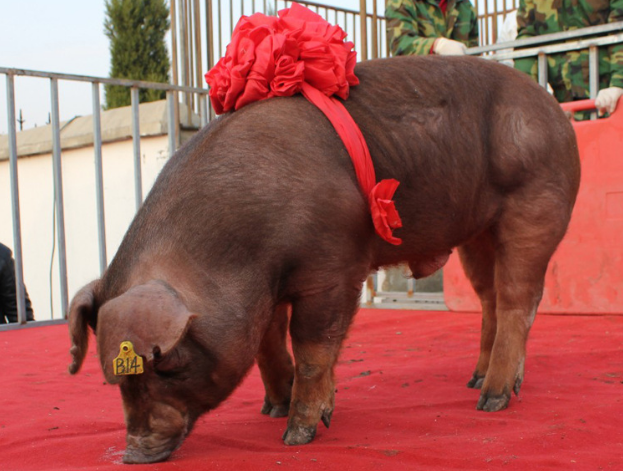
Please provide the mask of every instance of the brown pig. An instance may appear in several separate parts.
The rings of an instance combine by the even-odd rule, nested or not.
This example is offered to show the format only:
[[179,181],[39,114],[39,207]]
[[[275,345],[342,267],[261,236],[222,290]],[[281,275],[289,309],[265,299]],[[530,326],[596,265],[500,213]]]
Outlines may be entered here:
[[[390,245],[375,234],[367,203],[359,187],[350,157],[325,116],[302,96],[264,100],[213,121],[175,154],[164,168],[104,275],[78,292],[70,305],[69,320],[73,361],[69,371],[76,374],[85,358],[89,325],[96,335],[105,380],[120,385],[127,428],[126,464],[163,461],[179,446],[200,415],[214,408],[233,391],[257,359],[265,386],[263,413],[276,417],[288,415],[284,443],[295,446],[313,440],[319,420],[328,426],[334,409],[334,365],[358,305],[362,285],[371,270],[406,261],[416,275],[425,276],[443,265],[450,250],[457,247],[466,272],[482,302],[483,316],[480,356],[468,386],[481,389],[477,409],[494,412],[507,407],[513,390],[517,394],[523,380],[526,341],[542,294],[547,263],[566,231],[580,180],[579,158],[573,128],[554,99],[527,77],[505,66],[471,57],[402,57],[364,62],[355,69],[360,81],[344,104],[361,129],[371,152],[378,180],[393,177],[401,182],[394,198],[405,227],[395,231],[403,245]],[[116,376],[112,365],[123,341],[131,341],[144,363],[143,374]],[[289,328],[295,363],[285,347]]]

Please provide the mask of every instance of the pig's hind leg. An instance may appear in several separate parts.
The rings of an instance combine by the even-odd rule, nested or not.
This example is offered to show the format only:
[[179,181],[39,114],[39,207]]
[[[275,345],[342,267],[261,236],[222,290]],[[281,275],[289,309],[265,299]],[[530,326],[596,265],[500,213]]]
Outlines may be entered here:
[[481,302],[482,310],[482,317],[480,347],[480,354],[472,377],[467,384],[468,388],[481,389],[488,369],[497,328],[496,305],[496,295],[494,283],[495,252],[491,232],[488,230],[469,243],[458,248],[459,255],[465,272]]
[[[495,330],[495,336],[486,373],[476,409],[487,411],[498,411],[507,407],[513,390],[517,395],[523,381],[527,338],[542,296],[547,265],[556,247],[564,235],[570,214],[570,203],[559,195],[555,190],[550,191],[547,186],[539,186],[537,181],[532,188],[528,188],[525,193],[509,199],[492,232],[495,251],[494,283],[495,287]],[[484,342],[490,341],[490,335]]]
[[334,369],[342,343],[358,306],[361,288],[365,274],[355,280],[337,284],[314,294],[301,297],[294,301],[290,329],[295,360],[295,376],[287,428],[283,436],[284,443],[288,445],[300,445],[312,441],[315,435],[318,422],[322,421],[325,426],[329,427],[334,407],[335,388]]
[[286,342],[288,323],[288,313],[290,306],[288,302],[277,305],[273,319],[261,343],[259,352],[257,356],[257,360],[266,393],[261,413],[274,418],[287,416],[290,404],[292,386],[294,378],[294,369],[291,357],[287,349]]

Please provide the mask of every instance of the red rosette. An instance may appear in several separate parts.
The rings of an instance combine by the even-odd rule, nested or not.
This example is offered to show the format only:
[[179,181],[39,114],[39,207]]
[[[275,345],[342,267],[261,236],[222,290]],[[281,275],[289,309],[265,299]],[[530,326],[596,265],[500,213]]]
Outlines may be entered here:
[[260,13],[241,17],[233,32],[231,42],[226,49],[226,53],[205,76],[210,88],[209,96],[216,114],[239,109],[249,103],[276,96],[289,96],[299,93],[303,82],[307,82],[328,96],[336,95],[343,99],[348,97],[349,87],[360,83],[354,73],[356,54],[353,43],[344,41],[346,34],[339,26],[332,25],[317,14],[294,2],[292,7],[279,11],[279,17],[271,17]]

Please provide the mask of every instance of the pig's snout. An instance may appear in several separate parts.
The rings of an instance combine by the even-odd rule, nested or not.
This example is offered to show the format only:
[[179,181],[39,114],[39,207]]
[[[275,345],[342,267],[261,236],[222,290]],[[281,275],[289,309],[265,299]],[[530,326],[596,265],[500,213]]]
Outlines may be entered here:
[[147,427],[138,427],[133,424],[131,415],[128,425],[128,432],[126,438],[127,445],[123,460],[127,464],[143,464],[164,461],[179,447],[192,427],[192,421],[188,415],[181,413],[173,407],[163,404],[158,404],[152,410],[149,415]]
[[126,439],[127,445],[125,453],[123,457],[123,462],[127,464],[143,464],[154,463],[164,461],[180,446],[186,435],[186,433],[172,437],[163,439],[156,434],[147,436],[134,436],[128,434]]
[[127,436],[127,447],[122,461],[127,464],[146,464],[160,462],[166,460],[174,450],[178,447],[182,440],[181,437],[177,442],[173,441],[156,446],[146,445],[145,443],[147,440],[141,437],[137,437]]

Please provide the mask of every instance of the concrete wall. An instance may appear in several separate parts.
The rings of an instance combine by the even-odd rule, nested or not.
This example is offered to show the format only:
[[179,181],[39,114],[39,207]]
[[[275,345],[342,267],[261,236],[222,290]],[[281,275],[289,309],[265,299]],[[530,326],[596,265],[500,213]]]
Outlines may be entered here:
[[[62,319],[58,263],[58,244],[55,227],[52,164],[51,153],[18,158],[19,189],[25,284],[31,298],[37,320]],[[62,151],[62,162],[68,281],[68,293],[70,299],[80,287],[99,276],[99,266],[94,156],[93,146]],[[103,144],[103,165],[107,256],[111,261],[135,213],[133,155],[131,138]],[[167,135],[142,137],[141,143],[143,195],[146,195],[169,156]],[[0,241],[13,249],[13,232],[11,212],[11,198],[8,160],[0,160]]]

